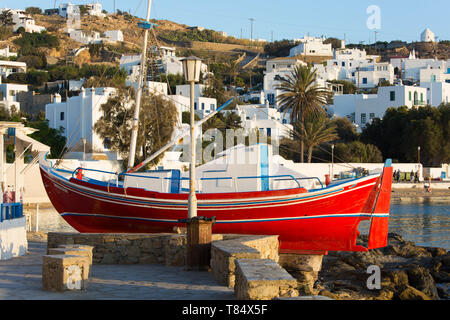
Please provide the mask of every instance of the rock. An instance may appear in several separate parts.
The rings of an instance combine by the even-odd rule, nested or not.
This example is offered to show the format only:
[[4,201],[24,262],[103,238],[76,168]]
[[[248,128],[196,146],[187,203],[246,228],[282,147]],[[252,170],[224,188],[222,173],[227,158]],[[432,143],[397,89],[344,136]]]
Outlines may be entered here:
[[390,280],[393,286],[399,287],[403,287],[408,285],[408,275],[406,271],[402,270],[393,270],[389,271],[383,272]]
[[318,277],[318,273],[316,272],[310,271],[312,272],[306,272],[302,271],[300,272],[295,272],[294,275],[297,280],[298,285],[297,286],[298,291],[302,295],[313,295],[317,294],[317,290],[314,288],[314,284]]
[[432,247],[425,247],[425,249],[431,253],[433,257],[442,256],[446,255],[447,253],[447,252],[444,248]]
[[394,291],[393,291],[390,289],[383,289],[379,292],[381,293],[373,300],[392,300],[392,299],[394,296]]
[[442,284],[437,284],[436,287],[440,298],[443,299],[450,299],[450,283],[444,283]]
[[338,296],[334,294],[327,290],[321,290],[319,293],[320,296],[324,296],[335,300],[338,300],[339,298]]
[[433,272],[433,274],[432,275],[436,283],[443,283],[450,282],[450,273],[448,272],[442,271],[438,271],[440,272]]
[[401,300],[432,300],[426,294],[420,291],[415,288],[410,286],[406,286],[406,288],[400,293],[399,298]]
[[424,293],[432,299],[438,299],[438,294],[435,282],[429,271],[423,267],[418,266],[407,271],[410,285]]
[[346,289],[358,292],[364,289],[365,289],[365,287],[366,283],[362,283],[361,285],[356,284],[346,280],[335,280],[333,284],[334,289],[338,290],[341,289]]

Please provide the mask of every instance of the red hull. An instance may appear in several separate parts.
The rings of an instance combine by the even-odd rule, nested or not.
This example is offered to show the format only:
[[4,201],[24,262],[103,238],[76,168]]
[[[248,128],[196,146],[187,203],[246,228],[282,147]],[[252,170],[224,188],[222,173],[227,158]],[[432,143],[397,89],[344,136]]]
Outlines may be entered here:
[[[345,184],[310,192],[300,188],[294,189],[254,192],[204,194],[197,194],[198,202],[198,216],[217,217],[213,229],[213,233],[254,234],[279,235],[280,249],[287,250],[340,251],[367,251],[368,248],[355,244],[360,221],[372,219],[371,234],[369,242],[369,248],[385,246],[384,242],[387,236],[392,168],[388,167],[383,170],[383,182],[379,176],[364,177]],[[158,193],[142,189],[107,187],[90,183],[73,178],[69,180],[54,174],[51,169],[41,166],[41,173],[48,196],[56,209],[71,226],[83,233],[155,233],[172,232],[174,226],[185,226],[177,220],[187,218],[187,206],[188,194]]]

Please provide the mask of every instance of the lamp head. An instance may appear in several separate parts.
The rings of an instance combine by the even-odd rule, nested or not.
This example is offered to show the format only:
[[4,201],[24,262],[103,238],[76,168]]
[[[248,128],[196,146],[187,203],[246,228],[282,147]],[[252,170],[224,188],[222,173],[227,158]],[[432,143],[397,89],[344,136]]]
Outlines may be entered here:
[[181,59],[181,61],[183,65],[183,69],[185,80],[188,82],[193,82],[191,81],[198,82],[200,79],[200,71],[202,63],[202,60],[199,58],[194,56],[190,56],[183,59]]

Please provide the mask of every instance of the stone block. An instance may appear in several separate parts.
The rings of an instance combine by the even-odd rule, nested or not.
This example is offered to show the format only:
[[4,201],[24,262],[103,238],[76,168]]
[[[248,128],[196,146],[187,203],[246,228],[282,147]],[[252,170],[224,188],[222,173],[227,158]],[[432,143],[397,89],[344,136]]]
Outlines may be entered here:
[[94,246],[85,245],[77,244],[73,244],[71,245],[58,245],[58,248],[69,249],[80,249],[88,252],[88,255],[92,264],[93,259],[94,247]]
[[70,290],[86,290],[88,285],[89,265],[89,259],[87,256],[67,255],[43,255],[42,278],[43,289],[49,291],[61,291],[59,292]]
[[236,269],[235,276],[236,276],[234,289],[238,300],[270,300],[277,297],[293,297],[298,296],[297,285],[297,281],[274,261],[269,259],[235,259]]

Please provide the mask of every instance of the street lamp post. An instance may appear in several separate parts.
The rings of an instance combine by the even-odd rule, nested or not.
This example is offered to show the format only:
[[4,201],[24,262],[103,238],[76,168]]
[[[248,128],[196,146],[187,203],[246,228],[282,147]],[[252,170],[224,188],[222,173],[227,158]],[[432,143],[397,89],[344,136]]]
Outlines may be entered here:
[[189,178],[188,219],[180,221],[186,222],[187,228],[187,244],[186,269],[191,270],[203,270],[208,268],[210,257],[210,247],[212,227],[214,223],[214,218],[210,219],[203,217],[197,217],[197,202],[195,186],[196,145],[195,142],[195,127],[194,90],[195,82],[200,81],[200,71],[202,62],[199,58],[191,56],[181,60],[183,64],[183,70],[185,79],[190,85],[190,151],[191,155],[190,159]]
[[417,149],[418,149],[418,164],[420,164],[420,151],[421,147],[419,145]]
[[332,155],[332,162],[331,177],[330,181],[333,181],[334,177],[334,144],[331,145],[332,152],[331,157]]

